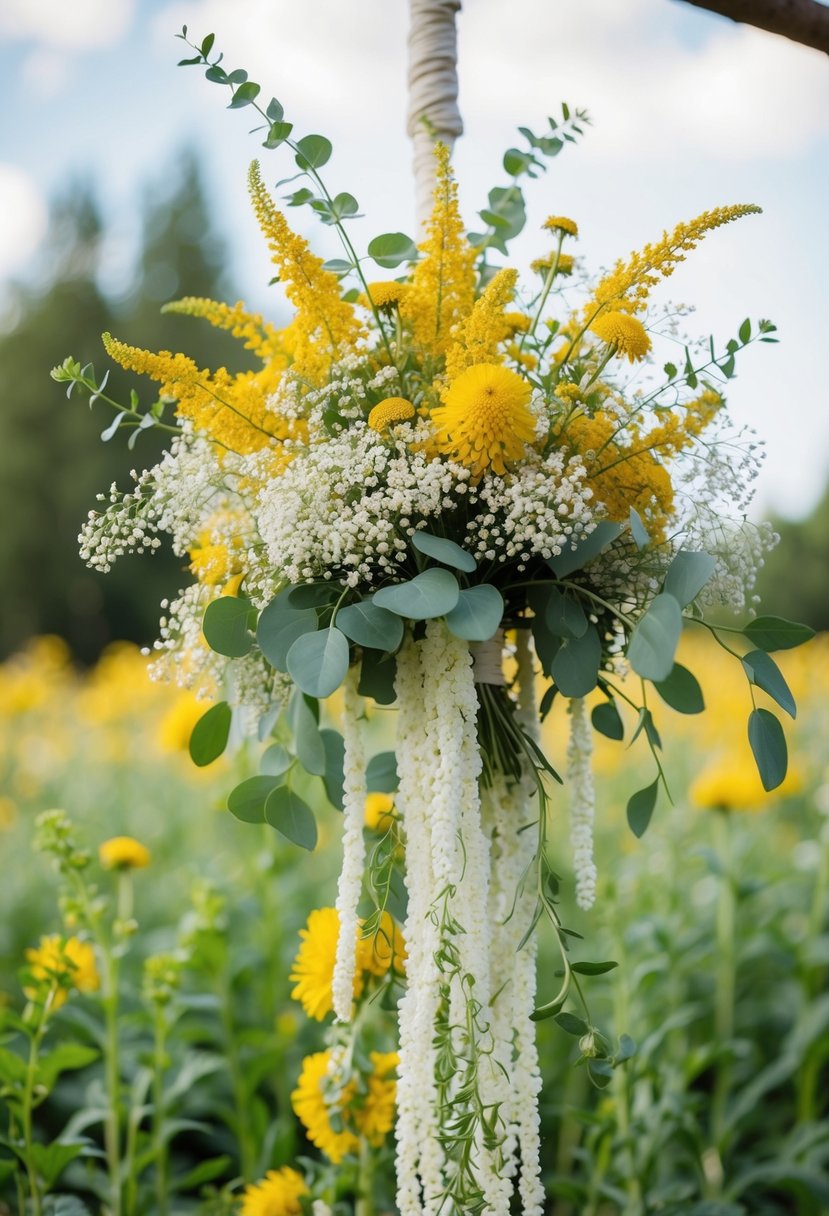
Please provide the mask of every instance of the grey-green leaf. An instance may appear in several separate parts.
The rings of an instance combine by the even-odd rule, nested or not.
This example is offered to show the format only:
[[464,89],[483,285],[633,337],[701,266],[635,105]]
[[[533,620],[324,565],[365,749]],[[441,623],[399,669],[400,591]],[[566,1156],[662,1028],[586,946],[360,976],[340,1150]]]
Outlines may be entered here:
[[556,587],[550,587],[545,614],[545,622],[548,628],[554,635],[566,638],[577,638],[583,636],[588,627],[588,620],[580,602],[575,598],[559,591]]
[[701,687],[692,672],[679,663],[675,663],[666,679],[655,683],[654,686],[662,699],[672,708],[681,713],[691,715],[703,712],[705,708],[704,698]]
[[311,852],[315,848],[317,840],[317,824],[310,806],[287,785],[280,785],[273,790],[267,799],[264,812],[266,821],[293,843]]
[[482,642],[491,639],[500,626],[504,611],[503,599],[498,589],[489,584],[482,584],[460,591],[456,606],[446,614],[446,624],[454,635],[467,641]]
[[227,744],[232,718],[231,708],[225,700],[210,707],[196,723],[192,731],[189,742],[189,752],[192,760],[199,767],[207,766],[219,757],[224,751]]
[[657,777],[652,784],[633,794],[627,803],[627,819],[631,829],[637,838],[641,838],[649,825],[656,803],[658,790],[659,778]]
[[316,134],[311,134],[297,141],[296,148],[296,163],[301,169],[318,168],[324,166],[330,158],[332,153],[332,144],[326,137]]
[[288,672],[299,688],[311,696],[322,699],[332,694],[340,685],[347,674],[349,662],[349,646],[346,636],[334,626],[314,633],[307,633],[297,639],[288,650],[286,663]]
[[743,630],[744,635],[757,647],[765,651],[773,651],[793,648],[802,644],[814,637],[814,631],[810,627],[775,616],[763,616],[751,621]]
[[591,692],[597,686],[601,655],[601,642],[596,627],[590,626],[580,638],[565,639],[552,660],[551,675],[560,692],[566,697],[581,697]]
[[373,601],[380,607],[385,608],[401,617],[413,620],[424,620],[446,615],[457,605],[460,591],[456,578],[450,571],[438,568],[432,568],[423,572],[410,581],[383,588],[374,594]]
[[214,651],[227,657],[236,658],[245,656],[252,648],[254,639],[249,627],[249,619],[252,612],[251,602],[245,597],[222,596],[208,604],[203,620],[203,632],[208,644]]
[[312,608],[295,608],[290,606],[288,598],[280,594],[261,613],[258,621],[256,638],[260,649],[269,663],[278,670],[283,672],[287,670],[287,654],[294,642],[303,635],[316,631],[319,622],[316,611]]
[[634,671],[644,678],[659,682],[667,679],[674,664],[674,657],[682,629],[682,616],[680,606],[676,598],[670,594],[661,594],[655,598],[634,629],[628,648],[627,657]]
[[385,268],[394,268],[404,261],[413,261],[417,256],[417,250],[414,240],[403,233],[396,232],[383,234],[370,241],[368,247],[368,254],[379,265]]
[[344,743],[343,736],[336,730],[325,728],[320,732],[325,752],[325,769],[323,780],[327,796],[332,805],[339,810],[343,810],[344,788]]
[[397,649],[403,638],[404,626],[401,617],[369,600],[342,608],[337,614],[336,621],[337,625],[347,637],[359,645],[383,651],[391,652]]
[[640,516],[632,506],[629,513],[629,521],[632,535],[637,546],[640,550],[644,549],[650,542],[650,536],[645,528]]
[[294,740],[297,757],[306,771],[314,775],[321,776],[325,773],[326,761],[324,746],[315,715],[310,709],[302,692],[296,690],[292,696],[288,717],[294,733]]
[[366,774],[366,787],[369,792],[393,793],[398,789],[399,781],[395,752],[387,751],[374,755],[368,763]]
[[624,725],[615,702],[611,700],[598,704],[593,710],[591,716],[592,725],[600,733],[611,740],[620,741],[624,738]]
[[773,659],[763,650],[758,649],[750,652],[742,657],[742,664],[749,681],[767,693],[783,709],[794,719],[796,716],[796,706],[794,698],[782,673]]
[[264,809],[266,800],[277,784],[277,780],[270,776],[257,776],[245,780],[231,791],[227,801],[228,809],[236,818],[248,823],[265,823]]
[[287,771],[293,762],[293,758],[286,748],[277,742],[267,748],[263,754],[260,763],[261,774],[271,777],[279,777]]
[[750,744],[764,789],[769,792],[778,787],[786,776],[788,761],[787,746],[781,722],[770,711],[763,709],[756,709],[749,715],[748,726],[748,735]]
[[673,559],[666,574],[663,591],[672,596],[682,608],[692,602],[712,576],[716,567],[716,559],[707,553],[680,550]]
[[410,537],[412,546],[420,552],[446,565],[470,574],[475,571],[478,564],[472,555],[455,542],[447,538],[436,536],[430,533],[418,530]]
[[623,531],[622,525],[612,521],[604,520],[599,522],[593,530],[573,547],[565,550],[560,554],[548,560],[548,564],[558,578],[565,578],[571,573],[584,567],[608,547]]

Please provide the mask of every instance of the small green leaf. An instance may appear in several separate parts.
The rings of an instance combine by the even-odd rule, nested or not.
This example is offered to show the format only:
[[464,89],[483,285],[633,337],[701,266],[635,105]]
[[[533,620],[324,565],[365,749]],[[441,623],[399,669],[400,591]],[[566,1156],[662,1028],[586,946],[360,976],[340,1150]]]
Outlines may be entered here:
[[76,1071],[87,1067],[99,1058],[100,1053],[98,1049],[78,1042],[64,1042],[59,1044],[46,1054],[39,1058],[37,1072],[37,1084],[50,1091],[61,1074],[66,1071]]
[[481,584],[460,591],[456,606],[446,614],[446,623],[451,632],[456,636],[467,641],[480,642],[486,641],[493,637],[501,623],[504,611],[504,602],[500,592],[491,584]]
[[564,578],[587,565],[609,546],[623,531],[622,524],[604,520],[599,522],[593,530],[573,547],[563,550],[561,554],[549,559],[548,564],[552,569],[557,578]]
[[265,820],[291,842],[309,851],[313,851],[317,842],[317,824],[310,806],[287,785],[280,785],[273,790],[266,800],[264,812]]
[[[246,81],[237,87],[228,108],[241,108],[250,104],[255,100],[260,91],[260,86],[254,82]],[[232,81],[234,73],[231,73],[229,77]]]
[[551,663],[551,675],[560,692],[566,697],[583,697],[596,688],[601,660],[601,642],[598,632],[594,626],[590,626],[581,637],[564,639]]
[[561,639],[552,633],[547,626],[545,616],[537,613],[531,619],[531,628],[536,651],[544,674],[550,676],[553,662],[561,646]]
[[632,831],[637,838],[642,838],[649,824],[656,805],[659,781],[658,776],[652,784],[634,793],[629,800],[627,806],[627,820]]
[[343,608],[337,613],[336,621],[337,625],[347,637],[361,646],[389,652],[395,651],[403,640],[404,626],[401,617],[369,600],[365,600]]
[[458,602],[460,590],[455,576],[447,570],[439,568],[429,568],[410,581],[382,588],[373,595],[374,603],[404,618],[415,620],[424,620],[443,616],[452,610]]
[[324,746],[315,716],[309,707],[305,696],[297,689],[292,696],[288,714],[288,719],[292,727],[297,758],[306,771],[314,775],[321,776],[325,773],[326,763]]
[[814,631],[810,627],[775,616],[763,616],[755,619],[745,626],[743,633],[755,646],[764,651],[773,651],[793,648],[805,643],[815,636]]
[[569,1012],[562,1012],[555,1015],[555,1020],[559,1026],[569,1034],[580,1037],[585,1034],[589,1033],[590,1027],[583,1019]]
[[330,582],[298,584],[284,589],[276,599],[283,605],[286,603],[292,609],[320,608],[329,606],[339,598],[341,589]]
[[679,550],[671,563],[665,577],[663,588],[664,593],[671,595],[683,608],[693,601],[711,577],[716,567],[716,559],[706,553]]
[[349,646],[346,636],[335,626],[312,633],[306,633],[293,642],[287,654],[286,664],[288,672],[301,690],[318,699],[328,697],[338,688],[347,674],[349,663]]
[[325,728],[320,733],[325,753],[325,770],[323,776],[323,781],[328,799],[337,810],[343,810],[344,790],[344,743],[343,736],[336,730]]
[[787,745],[781,723],[770,711],[763,709],[754,709],[748,718],[748,735],[750,744],[764,789],[769,792],[778,787],[783,781],[786,775],[788,763]]
[[367,648],[363,652],[358,689],[359,695],[371,698],[381,705],[392,705],[396,698],[395,682],[396,676],[396,663],[394,657],[387,653]]
[[394,793],[398,788],[399,782],[395,751],[387,751],[374,755],[368,763],[366,774],[366,787],[368,792]]
[[679,604],[672,594],[661,594],[654,599],[635,627],[628,646],[627,656],[633,670],[639,675],[656,683],[667,679],[674,664],[674,657],[682,629],[682,616]]
[[742,657],[742,665],[750,682],[763,690],[783,709],[794,719],[796,716],[796,706],[794,698],[782,673],[773,659],[763,650],[754,650]]
[[256,639],[260,649],[267,660],[276,669],[283,672],[287,670],[287,654],[294,642],[304,635],[316,631],[319,623],[316,611],[312,608],[293,608],[288,597],[284,591],[268,604],[260,615],[257,627]]
[[262,775],[273,777],[279,777],[287,771],[293,762],[293,758],[286,748],[277,742],[268,747],[261,757],[260,768]]
[[271,123],[282,122],[284,115],[284,109],[282,105],[276,98],[272,98],[269,103],[266,109],[266,116]]
[[559,637],[572,639],[582,637],[587,630],[589,622],[582,606],[578,599],[563,593],[554,587],[549,587],[545,617],[545,623],[550,632]]
[[435,559],[443,564],[468,573],[474,572],[478,566],[474,557],[454,541],[443,537],[436,536],[425,531],[418,530],[410,537],[412,546],[420,552]]
[[263,142],[263,146],[269,150],[280,146],[290,135],[293,128],[293,123],[282,121],[273,121],[269,128],[267,137]]
[[311,134],[297,141],[296,148],[296,163],[303,170],[314,169],[324,166],[330,158],[332,153],[332,144],[326,137],[316,134]]
[[751,323],[750,318],[746,318],[741,325],[738,332],[739,339],[743,345],[747,344],[749,342],[751,335]]
[[637,511],[631,506],[629,514],[629,521],[632,535],[637,546],[640,550],[644,549],[650,542],[650,537]]
[[226,701],[221,701],[208,709],[197,722],[192,731],[189,742],[189,752],[192,760],[199,767],[207,766],[221,756],[227,745],[232,718],[231,708]]
[[400,232],[381,234],[373,239],[368,244],[368,254],[380,266],[386,268],[395,268],[403,262],[415,260],[417,256],[417,249],[414,241],[408,236]]
[[592,711],[591,720],[594,728],[600,733],[611,740],[620,741],[624,738],[624,726],[615,701],[609,700],[596,706]]
[[265,822],[264,808],[266,800],[277,784],[277,780],[270,776],[256,776],[243,781],[230,792],[227,802],[228,810],[238,819],[247,823],[259,824]]
[[679,663],[675,663],[667,678],[653,684],[662,699],[672,708],[681,713],[690,715],[704,712],[705,706],[702,690],[694,674]]
[[238,658],[247,655],[253,647],[254,639],[249,627],[249,621],[253,609],[250,601],[244,597],[222,596],[207,605],[203,620],[203,632],[208,645],[216,652],[227,657]]
[[619,964],[615,961],[595,962],[590,962],[584,961],[571,963],[571,970],[578,974],[591,976],[604,974],[616,968]]

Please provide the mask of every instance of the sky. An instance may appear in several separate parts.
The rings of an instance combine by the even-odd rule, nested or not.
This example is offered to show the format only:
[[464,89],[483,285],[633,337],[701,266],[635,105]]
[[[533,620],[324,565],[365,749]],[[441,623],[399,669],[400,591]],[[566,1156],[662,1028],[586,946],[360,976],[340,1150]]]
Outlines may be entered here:
[[[758,511],[798,517],[813,508],[829,477],[829,402],[823,358],[829,326],[829,239],[829,60],[819,53],[673,0],[467,0],[459,19],[460,104],[466,128],[454,154],[463,211],[471,228],[491,186],[507,184],[500,160],[520,124],[540,131],[563,100],[590,111],[592,125],[578,146],[566,149],[528,189],[528,229],[512,248],[519,270],[547,246],[537,227],[550,212],[573,216],[580,226],[579,257],[594,272],[706,208],[730,202],[758,202],[764,212],[712,233],[653,298],[695,307],[684,328],[726,341],[747,315],[773,319],[781,342],[745,351],[728,395],[735,420],[755,427],[769,453],[758,484]],[[325,172],[333,192],[346,189],[357,197],[366,218],[355,222],[351,237],[363,248],[380,231],[415,231],[406,133],[406,0],[71,0],[0,0],[0,72],[12,104],[0,128],[0,285],[33,274],[53,193],[78,176],[93,181],[111,231],[104,282],[115,291],[125,280],[146,182],[162,178],[183,148],[194,147],[202,157],[219,230],[227,241],[235,280],[250,305],[278,314],[281,301],[267,285],[272,273],[248,204],[245,181],[248,162],[260,154],[269,184],[295,171],[287,151],[262,151],[247,111],[226,111],[226,94],[195,69],[174,66],[186,48],[173,37],[185,22],[197,39],[212,31],[229,67],[245,67],[267,96],[277,95],[299,134],[319,132],[332,139],[335,154]],[[305,210],[290,215],[322,254],[335,255],[334,238]],[[657,357],[675,360],[674,348],[661,346]]]

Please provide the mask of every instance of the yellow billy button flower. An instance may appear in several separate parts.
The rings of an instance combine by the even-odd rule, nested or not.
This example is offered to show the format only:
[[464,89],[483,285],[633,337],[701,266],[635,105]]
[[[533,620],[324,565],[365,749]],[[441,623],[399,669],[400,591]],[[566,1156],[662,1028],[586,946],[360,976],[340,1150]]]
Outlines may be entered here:
[[100,979],[97,969],[93,947],[73,936],[65,939],[56,934],[41,937],[39,945],[26,951],[26,958],[30,975],[37,986],[28,986],[24,988],[25,995],[31,1000],[43,1000],[50,988],[54,989],[51,1004],[52,1010],[62,1007],[72,989],[84,992],[96,991],[100,986]]
[[438,452],[451,458],[479,476],[489,470],[501,476],[506,472],[507,463],[521,460],[526,446],[535,438],[535,420],[529,408],[531,386],[520,374],[508,368],[489,363],[480,363],[462,372],[442,394],[443,404],[433,410],[431,416],[436,428],[435,443]]
[[597,317],[590,325],[590,330],[603,341],[614,346],[618,357],[627,356],[630,362],[642,359],[651,349],[651,341],[642,323],[634,316],[619,312],[607,312]]
[[562,233],[577,238],[578,236],[578,227],[576,222],[568,217],[560,216],[549,216],[542,225],[542,228],[550,231]]
[[515,310],[503,312],[503,320],[505,324],[509,329],[511,335],[519,332],[524,333],[529,330],[531,322],[531,318],[525,314]]
[[99,847],[99,860],[104,869],[127,870],[147,867],[151,859],[150,851],[140,842],[129,836],[118,836],[103,842]]
[[551,252],[531,262],[531,270],[545,278],[555,264],[556,276],[568,276],[573,273],[574,265],[574,258],[570,255],[561,253],[556,256],[556,251]]
[[390,314],[397,308],[410,290],[409,284],[392,281],[379,281],[368,284],[366,293],[362,293],[357,301],[365,307],[369,307],[371,303],[378,311]]
[[301,1174],[288,1166],[268,1171],[264,1178],[258,1182],[247,1186],[242,1193],[239,1216],[300,1216],[303,1210],[300,1198],[309,1194],[309,1190]]
[[394,802],[392,796],[386,793],[376,792],[367,793],[365,802],[364,815],[365,826],[371,830],[384,833],[388,830],[395,817],[394,808]]
[[399,422],[407,421],[414,417],[415,413],[414,405],[406,399],[399,397],[391,397],[383,400],[373,407],[368,416],[368,426],[378,432],[381,432],[389,426]]

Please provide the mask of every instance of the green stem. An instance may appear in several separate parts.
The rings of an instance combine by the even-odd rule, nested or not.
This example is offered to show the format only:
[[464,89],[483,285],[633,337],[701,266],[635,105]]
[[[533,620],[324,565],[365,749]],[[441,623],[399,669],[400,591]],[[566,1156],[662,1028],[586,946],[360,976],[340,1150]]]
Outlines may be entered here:
[[554,258],[546,277],[544,283],[537,308],[528,331],[522,337],[519,347],[522,351],[526,339],[534,335],[544,307],[550,293],[559,263],[565,233],[560,233]]
[[120,1086],[118,1020],[118,962],[108,946],[104,951],[107,991],[103,1003],[105,1019],[105,1042],[104,1057],[107,1098],[107,1109],[104,1129],[105,1147],[110,1183],[112,1216],[121,1216],[122,1206],[120,1167]]
[[[39,1178],[33,1158],[34,1139],[33,1134],[34,1089],[39,1057],[39,1050],[45,1030],[48,1011],[53,1001],[57,986],[53,983],[41,1013],[39,1022],[31,1036],[27,1064],[22,1107],[22,1130],[25,1158],[25,1163],[29,1186],[32,1216],[42,1216],[42,1197]],[[24,1208],[20,1208],[23,1216]]]
[[156,1009],[154,1024],[153,1080],[153,1120],[152,1133],[155,1155],[155,1187],[157,1216],[168,1216],[169,1211],[167,1178],[168,1170],[168,1154],[163,1134],[164,1124],[164,1078],[166,1066],[166,1024],[163,1010]]
[[[799,1123],[811,1123],[819,1118],[818,1088],[823,1064],[829,1053],[829,1046],[821,1039],[817,1039],[809,1048],[797,1076],[797,1119]],[[806,947],[821,935],[826,914],[827,900],[829,896],[829,821],[823,827],[820,838],[821,850],[819,857],[807,926]],[[804,992],[807,1001],[811,1001],[821,988],[822,967],[807,967],[803,979]]]
[[359,1166],[356,1202],[355,1203],[355,1216],[375,1216],[375,1207],[373,1193],[373,1183],[374,1151],[366,1139],[362,1138],[360,1143]]
[[255,1164],[255,1150],[251,1140],[250,1128],[248,1116],[248,1095],[236,1045],[232,1011],[232,993],[226,969],[220,979],[220,988],[219,997],[224,1044],[233,1097],[239,1153],[240,1172],[245,1182],[252,1182]]
[[716,915],[716,939],[717,958],[715,1004],[715,1033],[717,1046],[721,1054],[717,1069],[712,1100],[711,1123],[711,1142],[721,1157],[726,1131],[726,1108],[732,1084],[732,1070],[731,1051],[734,1032],[736,972],[737,965],[735,936],[736,924],[736,905],[733,869],[733,854],[731,822],[727,811],[715,811],[715,845],[721,869]]

